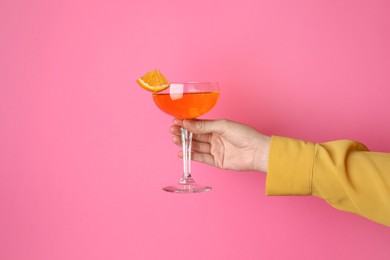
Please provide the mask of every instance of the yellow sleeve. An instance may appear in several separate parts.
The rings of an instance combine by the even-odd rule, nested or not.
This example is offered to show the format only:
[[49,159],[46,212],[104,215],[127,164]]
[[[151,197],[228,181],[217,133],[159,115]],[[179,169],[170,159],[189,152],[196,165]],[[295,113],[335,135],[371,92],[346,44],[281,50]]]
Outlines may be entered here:
[[345,211],[354,213],[390,227],[390,153],[383,153],[371,152],[363,145],[357,142],[343,140],[317,144],[283,137],[273,136],[271,140],[271,144],[266,185],[266,195],[311,195],[321,197],[335,208]]

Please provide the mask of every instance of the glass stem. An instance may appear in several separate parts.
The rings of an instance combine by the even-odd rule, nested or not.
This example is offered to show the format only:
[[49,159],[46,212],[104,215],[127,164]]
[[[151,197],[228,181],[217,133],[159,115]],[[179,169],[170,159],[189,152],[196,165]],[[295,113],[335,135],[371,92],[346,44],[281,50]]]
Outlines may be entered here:
[[191,157],[192,137],[192,133],[183,127],[182,126],[181,131],[182,146],[183,160],[183,178],[186,179],[191,178]]

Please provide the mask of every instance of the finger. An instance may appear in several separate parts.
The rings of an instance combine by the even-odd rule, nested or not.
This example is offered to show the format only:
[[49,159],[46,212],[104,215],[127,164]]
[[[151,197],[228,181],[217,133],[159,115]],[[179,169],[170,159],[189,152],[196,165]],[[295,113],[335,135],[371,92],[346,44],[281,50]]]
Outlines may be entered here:
[[181,131],[180,129],[181,127],[174,125],[172,125],[169,129],[170,133],[177,136],[179,135],[179,136],[181,135]]
[[[208,164],[213,166],[217,166],[215,164],[214,158],[211,154],[201,153],[200,153],[195,152],[191,153],[191,160],[196,161],[202,163]],[[178,151],[178,157],[183,158],[183,154],[181,150],[179,153]]]
[[[199,135],[194,134],[193,135],[192,139],[195,140],[203,142],[210,142],[211,134],[197,134]],[[181,135],[181,127],[174,125],[173,125],[169,128],[169,132],[174,135],[179,136]]]
[[193,134],[193,140],[196,140],[201,142],[205,142],[209,143],[211,138],[211,135],[213,134]]
[[183,120],[182,123],[184,127],[195,134],[208,134],[213,133],[220,134],[222,135],[227,129],[228,128],[226,120]]
[[193,153],[192,154],[192,160],[197,161],[203,163],[209,164],[210,165],[215,166],[215,163],[214,158],[211,154],[205,153],[199,153],[195,152]]
[[192,144],[192,149],[190,149],[194,152],[206,153],[210,153],[211,147],[212,146],[208,143],[193,141]]
[[[211,144],[202,142],[194,141],[193,140],[191,150],[194,152],[206,153],[210,153],[211,149]],[[182,146],[182,142],[180,137],[178,136],[173,136],[172,139],[173,143],[180,147]]]
[[173,124],[177,126],[182,127],[183,125],[183,120],[182,119],[174,118],[173,120]]
[[172,139],[173,143],[179,146],[182,146],[181,137],[179,136],[173,136]]

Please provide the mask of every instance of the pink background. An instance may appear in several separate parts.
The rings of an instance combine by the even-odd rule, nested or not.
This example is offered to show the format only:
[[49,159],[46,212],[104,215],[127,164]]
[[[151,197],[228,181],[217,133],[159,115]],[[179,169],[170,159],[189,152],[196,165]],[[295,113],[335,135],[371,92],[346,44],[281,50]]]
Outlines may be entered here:
[[176,155],[179,148],[172,144],[168,129],[172,120],[155,107],[149,94],[136,85],[135,80],[148,70],[158,68],[172,81],[219,81],[222,89],[219,103],[206,118],[227,118],[250,124],[263,132],[319,142],[337,139],[353,139],[361,141],[373,150],[389,152],[390,148],[390,47],[390,1],[383,0],[312,1],[308,0],[288,1],[235,0],[231,1],[194,0],[92,1],[27,1],[1,0],[0,8],[0,259],[55,259],[370,259],[390,259],[390,229],[349,213],[337,211],[318,198],[306,197],[265,197],[265,173],[225,171],[194,163],[194,175],[199,182],[214,186],[211,193],[192,195],[176,195],[163,192],[160,187],[176,182],[181,173],[181,161]]

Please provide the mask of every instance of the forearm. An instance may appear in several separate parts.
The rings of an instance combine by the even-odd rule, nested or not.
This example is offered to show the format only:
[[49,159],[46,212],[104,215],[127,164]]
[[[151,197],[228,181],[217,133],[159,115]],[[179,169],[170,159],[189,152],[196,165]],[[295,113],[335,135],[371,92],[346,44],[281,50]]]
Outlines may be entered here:
[[266,191],[268,195],[312,195],[320,197],[336,208],[358,214],[380,223],[390,226],[390,154],[369,152],[365,146],[353,141],[338,141],[320,144],[316,144],[292,139],[273,136],[271,142],[267,179]]

